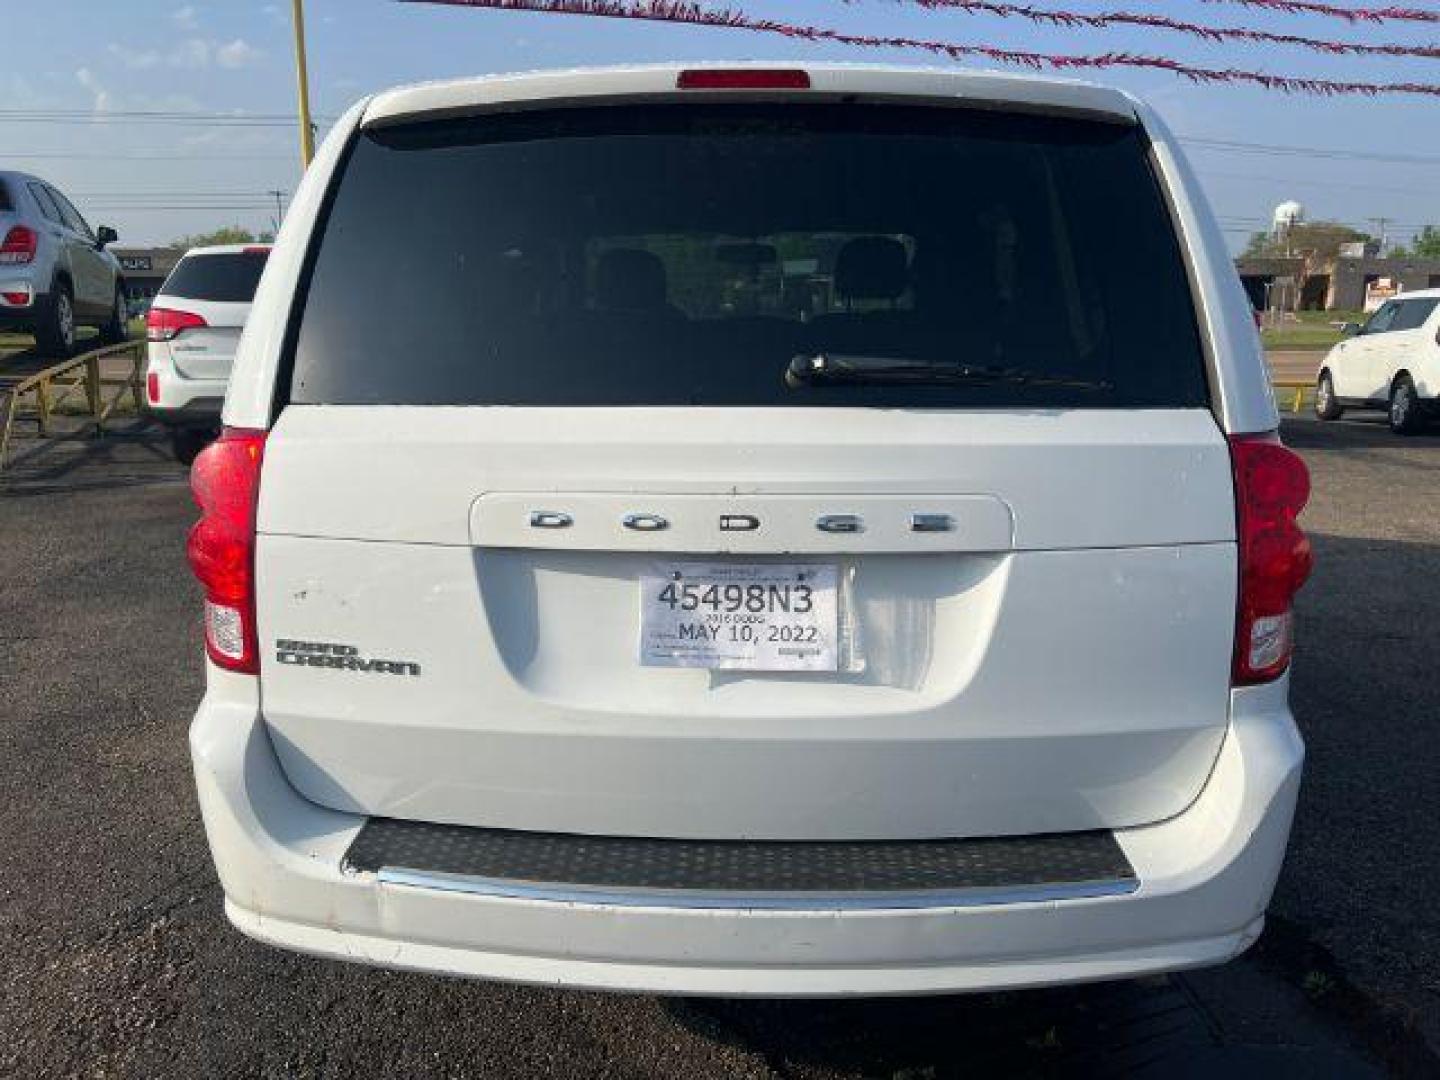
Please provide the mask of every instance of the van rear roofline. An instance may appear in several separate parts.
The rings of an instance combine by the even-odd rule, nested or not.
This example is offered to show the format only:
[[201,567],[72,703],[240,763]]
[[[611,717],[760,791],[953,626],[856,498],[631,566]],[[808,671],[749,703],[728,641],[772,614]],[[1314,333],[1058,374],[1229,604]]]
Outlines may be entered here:
[[[948,105],[1087,117],[1113,123],[1138,124],[1135,100],[1118,89],[1087,82],[1037,76],[939,68],[767,61],[598,67],[477,77],[411,85],[379,94],[369,103],[360,126],[367,128],[469,115],[497,110],[693,100],[795,100]],[[680,73],[698,70],[797,70],[809,74],[809,88],[745,89],[679,89]]]

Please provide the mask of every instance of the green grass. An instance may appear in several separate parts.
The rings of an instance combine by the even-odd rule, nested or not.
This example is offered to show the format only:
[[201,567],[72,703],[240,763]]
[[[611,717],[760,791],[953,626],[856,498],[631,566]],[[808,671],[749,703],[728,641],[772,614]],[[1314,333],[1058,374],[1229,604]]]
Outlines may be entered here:
[[1360,312],[1332,311],[1306,311],[1298,313],[1295,321],[1286,321],[1273,328],[1266,327],[1260,332],[1265,348],[1278,349],[1327,349],[1340,340],[1342,336],[1336,324],[1343,322],[1362,322],[1366,316]]
[[[0,355],[10,352],[31,349],[34,345],[34,339],[30,334],[18,333],[0,332]],[[131,319],[128,325],[128,337],[133,340],[143,339],[145,335],[145,320],[141,318]],[[98,343],[88,331],[81,330],[81,350],[98,347]]]

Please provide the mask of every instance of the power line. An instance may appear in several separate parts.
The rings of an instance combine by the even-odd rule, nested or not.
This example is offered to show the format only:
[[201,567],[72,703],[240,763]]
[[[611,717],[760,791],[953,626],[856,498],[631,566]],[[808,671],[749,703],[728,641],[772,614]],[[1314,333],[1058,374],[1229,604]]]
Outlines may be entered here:
[[[0,109],[0,122],[109,124],[113,123],[138,124],[173,124],[198,125],[290,127],[296,122],[294,116],[282,113],[269,113],[170,111],[50,109]],[[317,117],[316,122],[332,123],[335,117]]]
[[1288,187],[1308,187],[1329,188],[1411,195],[1433,196],[1433,189],[1404,187],[1382,186],[1364,183],[1352,183],[1311,179],[1307,177],[1263,176],[1253,174],[1235,173],[1196,168],[1203,180],[1211,178],[1248,181],[1255,183],[1271,183]]
[[4,155],[6,159],[133,161],[218,161],[291,160],[291,154],[232,154],[176,154],[158,150],[154,152],[141,151],[108,153],[102,152],[78,152],[60,151],[14,152],[7,149]]
[[[272,189],[218,190],[199,190],[195,189],[173,190],[137,190],[129,189],[122,191],[112,189],[104,192],[84,191],[68,191],[72,197],[106,198],[119,195],[141,198],[158,197],[272,197],[277,193]],[[288,194],[281,190],[280,195]]]
[[162,213],[169,214],[193,211],[214,211],[267,213],[272,210],[269,204],[236,204],[190,205],[178,207],[155,206],[135,207],[119,207],[100,205],[90,205],[85,208],[91,212],[135,214],[142,213]]
[[1258,143],[1180,136],[1179,140],[1183,145],[1212,150],[1259,154],[1267,156],[1295,156],[1350,160],[1373,161],[1406,164],[1440,164],[1440,156],[1395,154],[1334,148],[1326,148]]

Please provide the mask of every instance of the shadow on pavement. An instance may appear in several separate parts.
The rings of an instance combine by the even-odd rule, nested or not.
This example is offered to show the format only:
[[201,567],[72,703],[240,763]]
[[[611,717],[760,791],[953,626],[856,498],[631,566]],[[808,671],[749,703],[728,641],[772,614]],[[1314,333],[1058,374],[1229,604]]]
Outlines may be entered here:
[[666,1004],[679,1025],[760,1053],[774,1073],[787,1077],[851,1075],[912,1080],[986,1076],[1183,1077],[1378,1077],[1383,1074],[1350,1052],[1331,1045],[1304,1045],[1303,1035],[1286,1045],[1243,1044],[1226,1036],[1183,978],[1157,977],[1065,989],[890,1000],[764,1002],[679,999]]
[[1440,447],[1440,423],[1435,423],[1421,433],[1411,436],[1396,435],[1390,431],[1383,413],[1348,415],[1339,422],[1322,422],[1306,417],[1283,416],[1281,426],[1282,438],[1292,449],[1310,449],[1336,451],[1357,447],[1397,450],[1425,447]]
[[870,1001],[733,1001],[685,998],[667,1003],[676,1021],[716,1039],[730,1040],[762,1053],[770,1067],[783,1076],[815,1074],[929,1078],[965,1074],[984,1076],[1042,1075],[1056,1072],[1128,1075],[1177,1054],[1184,1056],[1216,1046],[1216,1039],[1204,1014],[1176,981],[1164,978],[1072,989]]
[[[1297,655],[1291,678],[1291,703],[1307,747],[1306,771],[1290,847],[1271,910],[1296,924],[1338,961],[1344,973],[1397,1028],[1391,1040],[1427,1040],[1429,1075],[1440,1076],[1440,920],[1435,919],[1434,894],[1440,875],[1440,776],[1440,683],[1434,669],[1440,623],[1440,543],[1378,539],[1375,534],[1388,527],[1411,527],[1413,502],[1394,502],[1392,495],[1405,487],[1397,480],[1377,504],[1352,505],[1332,498],[1309,529],[1316,556],[1315,574],[1297,599]],[[1440,484],[1431,472],[1410,486],[1413,499],[1436,498]],[[1351,528],[1364,536],[1337,536],[1321,529]],[[1318,478],[1325,482],[1324,462],[1316,461]],[[1433,535],[1440,535],[1440,522],[1432,517]]]
[[76,433],[53,438],[18,438],[12,443],[8,459],[0,471],[0,497],[23,497],[185,482],[189,472],[174,459],[167,433],[143,420],[116,421],[103,435]]

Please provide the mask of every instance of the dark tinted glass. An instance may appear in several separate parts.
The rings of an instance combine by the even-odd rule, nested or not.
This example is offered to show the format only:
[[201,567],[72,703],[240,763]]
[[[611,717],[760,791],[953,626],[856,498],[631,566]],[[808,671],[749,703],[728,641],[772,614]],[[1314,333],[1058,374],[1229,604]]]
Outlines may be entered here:
[[93,239],[94,235],[88,224],[83,217],[62,193],[52,187],[47,189],[61,215],[66,226],[82,236]]
[[[363,132],[346,161],[315,254],[292,361],[291,401],[306,403],[799,406],[1189,406],[1207,401],[1197,330],[1183,265],[1141,135],[1135,128],[1087,121],[927,108],[818,106],[664,105],[515,114]],[[1014,384],[786,385],[791,358],[820,353],[1013,368],[1109,384],[1101,389]]]
[[42,215],[56,224],[63,224],[63,218],[57,205],[45,187],[38,183],[30,183],[29,188],[36,203],[40,208]]
[[1399,312],[1399,302],[1391,300],[1386,302],[1371,315],[1362,328],[1361,333],[1365,335],[1370,335],[1384,333],[1394,329],[1393,323]]
[[1389,329],[1393,331],[1412,330],[1420,328],[1430,316],[1439,302],[1435,299],[1400,300],[1399,308]]
[[0,180],[0,211],[13,211],[15,207],[8,188],[4,180]]
[[253,253],[214,254],[186,256],[175,268],[162,287],[160,295],[216,302],[251,302],[268,257],[267,251]]

